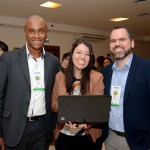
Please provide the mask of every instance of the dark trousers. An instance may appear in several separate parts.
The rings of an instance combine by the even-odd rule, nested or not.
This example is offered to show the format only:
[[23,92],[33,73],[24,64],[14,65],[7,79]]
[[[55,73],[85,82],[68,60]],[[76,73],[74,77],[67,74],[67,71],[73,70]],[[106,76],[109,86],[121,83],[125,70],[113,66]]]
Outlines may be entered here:
[[46,124],[45,122],[46,118],[45,116],[40,119],[35,121],[28,121],[27,120],[25,129],[21,142],[15,147],[10,147],[6,146],[6,150],[48,150],[49,148],[49,142],[47,138],[46,128]]
[[90,134],[89,134],[82,136],[68,136],[62,133],[60,133],[58,138],[55,143],[56,150],[96,150],[95,144],[91,138]]

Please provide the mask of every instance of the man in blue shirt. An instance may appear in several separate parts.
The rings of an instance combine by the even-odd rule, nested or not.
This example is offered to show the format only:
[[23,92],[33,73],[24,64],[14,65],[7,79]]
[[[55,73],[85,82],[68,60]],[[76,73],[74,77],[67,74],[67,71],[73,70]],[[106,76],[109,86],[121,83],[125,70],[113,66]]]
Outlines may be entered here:
[[104,79],[105,87],[105,94],[110,94],[112,97],[110,113],[109,122],[109,133],[107,138],[105,142],[105,146],[106,150],[148,150],[150,147],[150,61],[139,58],[133,53],[134,43],[133,35],[131,31],[126,27],[117,27],[112,30],[110,37],[110,50],[116,61],[112,64],[111,64],[103,70]]

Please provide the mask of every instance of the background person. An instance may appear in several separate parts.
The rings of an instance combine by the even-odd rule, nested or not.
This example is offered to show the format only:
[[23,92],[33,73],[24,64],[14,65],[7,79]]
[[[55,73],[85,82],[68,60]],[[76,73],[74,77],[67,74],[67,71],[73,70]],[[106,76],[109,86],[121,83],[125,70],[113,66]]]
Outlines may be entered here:
[[150,87],[150,60],[145,60],[136,56],[133,52],[134,44],[134,40],[132,32],[126,27],[117,27],[113,29],[110,35],[110,50],[115,59],[114,63],[103,69],[104,80],[105,88],[105,94],[111,94],[112,98],[110,114],[109,121],[109,133],[108,137],[105,142],[105,146],[106,150],[148,150],[150,147]]
[[113,61],[112,62],[111,58],[107,57],[105,59],[104,57],[103,64],[103,68],[112,63]]
[[0,145],[2,150],[48,150],[50,141],[52,138],[52,126],[54,126],[52,115],[51,106],[51,97],[55,76],[59,69],[59,60],[54,56],[50,54],[44,50],[43,45],[46,39],[48,30],[46,22],[40,16],[34,15],[27,19],[25,26],[26,44],[23,48],[15,50],[5,53],[1,56],[0,65],[1,74],[0,77]]
[[62,62],[60,68],[61,71],[66,71],[68,66],[69,59],[70,55],[70,52],[66,52],[68,53],[64,53],[62,58]]
[[[61,95],[67,95],[65,94],[72,95],[103,95],[104,87],[102,74],[98,72],[93,70],[95,60],[94,57],[93,50],[91,46],[87,41],[83,40],[77,40],[72,46],[71,52],[70,53],[70,57],[67,71],[65,72],[60,72],[56,75],[55,82],[53,90],[52,103],[52,108],[54,112],[58,112],[58,96]],[[101,133],[101,129],[95,128],[89,125],[85,124],[81,124],[79,125],[70,123],[62,124],[58,124],[56,130],[55,138],[56,138],[55,144],[56,148],[56,150],[63,150],[61,149],[68,150],[94,150],[96,149],[96,145],[95,143],[97,138],[100,137]],[[85,128],[86,130],[79,135],[77,135],[76,129],[80,129]],[[75,132],[72,132],[68,129],[70,129]]]
[[103,62],[105,58],[104,56],[98,56],[96,60],[97,62],[97,69],[95,69],[99,72],[101,72],[103,68]]

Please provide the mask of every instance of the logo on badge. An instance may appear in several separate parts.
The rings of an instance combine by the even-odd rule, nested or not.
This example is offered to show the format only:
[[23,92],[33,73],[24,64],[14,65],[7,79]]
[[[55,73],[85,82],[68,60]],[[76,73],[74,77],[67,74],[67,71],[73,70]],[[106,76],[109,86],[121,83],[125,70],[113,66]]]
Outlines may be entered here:
[[41,77],[37,76],[36,75],[35,80],[40,80],[40,78]]
[[118,92],[116,91],[113,92],[114,95],[118,95]]

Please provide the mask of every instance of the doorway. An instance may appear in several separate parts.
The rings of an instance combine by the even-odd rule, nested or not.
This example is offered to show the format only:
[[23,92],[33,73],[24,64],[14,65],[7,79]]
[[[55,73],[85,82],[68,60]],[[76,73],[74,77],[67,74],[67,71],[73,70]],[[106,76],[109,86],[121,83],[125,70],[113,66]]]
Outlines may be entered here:
[[54,46],[48,45],[44,45],[44,47],[45,51],[46,51],[55,56],[59,58],[60,60],[60,46]]

